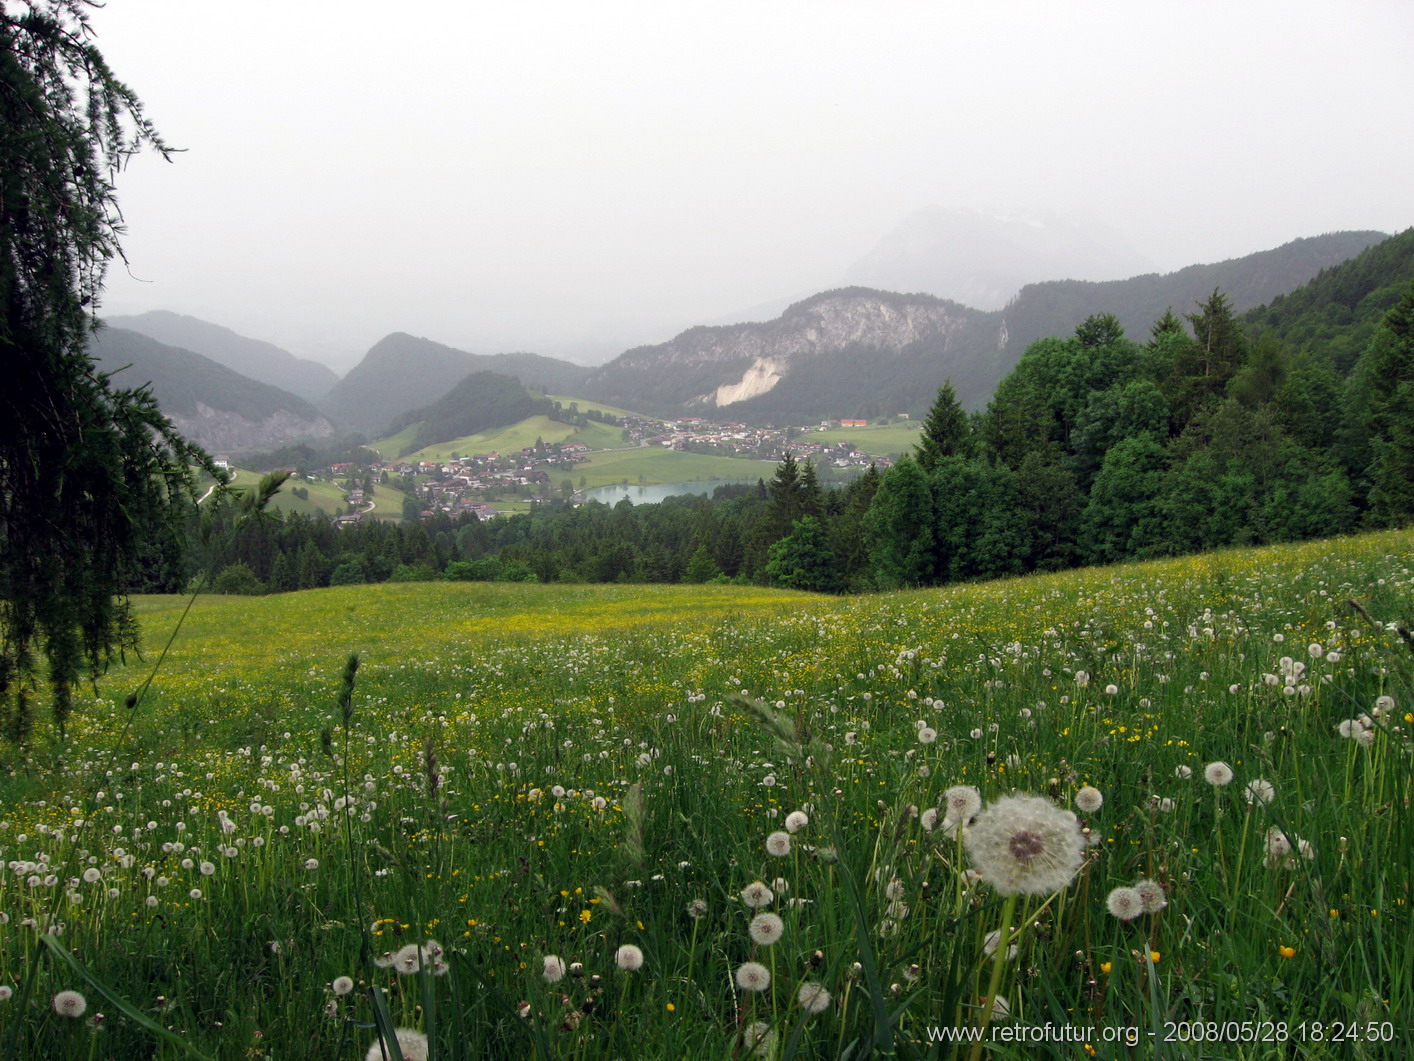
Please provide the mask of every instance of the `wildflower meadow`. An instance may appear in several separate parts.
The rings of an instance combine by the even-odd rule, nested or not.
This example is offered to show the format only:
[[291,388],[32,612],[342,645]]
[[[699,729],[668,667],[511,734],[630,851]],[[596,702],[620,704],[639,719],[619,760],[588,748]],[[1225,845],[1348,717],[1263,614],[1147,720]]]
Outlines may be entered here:
[[1414,1010],[1411,799],[1414,649],[1399,625],[1414,612],[1414,533],[1392,533],[852,599],[732,586],[573,586],[463,583],[362,585],[257,598],[142,598],[144,656],[114,670],[75,709],[65,744],[39,737],[27,760],[0,748],[0,1058],[587,1058],[1394,1058],[1407,1056]]

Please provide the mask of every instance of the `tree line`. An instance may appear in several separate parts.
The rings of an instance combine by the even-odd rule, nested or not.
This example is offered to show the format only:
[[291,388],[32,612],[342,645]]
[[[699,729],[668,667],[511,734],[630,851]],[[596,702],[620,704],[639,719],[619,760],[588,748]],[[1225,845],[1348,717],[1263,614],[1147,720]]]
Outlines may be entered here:
[[1184,319],[1167,311],[1142,343],[1129,338],[1112,315],[1091,316],[1071,336],[1034,342],[982,412],[965,413],[949,383],[939,390],[914,451],[839,488],[823,487],[812,464],[785,456],[768,482],[719,488],[712,497],[683,496],[655,505],[554,506],[485,522],[466,516],[337,528],[321,516],[268,516],[245,525],[222,546],[228,554],[202,558],[219,570],[216,587],[226,592],[276,591],[390,580],[445,579],[583,582],[698,582],[729,580],[828,592],[852,592],[930,585],[1244,545],[1297,540],[1401,523],[1414,514],[1414,296],[1413,286],[1382,320],[1348,372],[1317,351],[1291,352],[1270,330],[1253,337],[1217,291]]

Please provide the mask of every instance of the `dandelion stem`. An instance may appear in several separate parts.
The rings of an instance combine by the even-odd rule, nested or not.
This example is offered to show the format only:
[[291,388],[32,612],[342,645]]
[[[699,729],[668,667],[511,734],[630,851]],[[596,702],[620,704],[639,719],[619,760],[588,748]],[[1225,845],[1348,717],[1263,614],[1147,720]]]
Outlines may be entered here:
[[1003,907],[997,947],[993,959],[993,966],[985,999],[980,1025],[981,1031],[970,1055],[970,1061],[979,1061],[983,1049],[985,1033],[992,1019],[995,1001],[1001,982],[1005,966],[1008,947],[1012,936],[1012,924],[1016,911],[1019,897],[1016,892],[1006,896]]

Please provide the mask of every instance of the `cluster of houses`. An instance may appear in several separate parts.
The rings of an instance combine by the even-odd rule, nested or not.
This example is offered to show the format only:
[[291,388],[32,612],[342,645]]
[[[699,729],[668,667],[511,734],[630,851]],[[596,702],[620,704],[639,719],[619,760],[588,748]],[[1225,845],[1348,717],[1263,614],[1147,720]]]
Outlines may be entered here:
[[[345,496],[350,511],[336,520],[340,523],[357,523],[372,506],[356,484],[365,477],[398,477],[413,485],[413,495],[422,504],[421,515],[472,513],[483,519],[496,515],[495,498],[542,500],[554,495],[556,479],[571,478],[575,465],[588,459],[590,448],[580,442],[539,443],[514,452],[456,455],[440,460],[376,462],[366,467],[347,462],[331,464],[326,471],[332,479],[350,483]],[[779,459],[786,454],[842,469],[874,463],[884,468],[890,462],[845,443],[811,442],[811,429],[760,427],[690,418],[668,421],[625,416],[621,422],[626,446],[660,446],[678,450],[761,459]],[[867,421],[826,421],[814,430],[865,425]]]
[[[778,459],[788,453],[799,459],[808,459],[816,463],[826,462],[838,468],[867,467],[871,462],[885,468],[890,462],[864,452],[847,442],[832,443],[810,442],[808,429],[793,428],[755,427],[736,423],[720,424],[697,418],[686,418],[660,425],[660,432],[644,440],[648,443],[685,451],[762,459]],[[823,421],[817,430],[845,427],[867,426],[864,420]]]

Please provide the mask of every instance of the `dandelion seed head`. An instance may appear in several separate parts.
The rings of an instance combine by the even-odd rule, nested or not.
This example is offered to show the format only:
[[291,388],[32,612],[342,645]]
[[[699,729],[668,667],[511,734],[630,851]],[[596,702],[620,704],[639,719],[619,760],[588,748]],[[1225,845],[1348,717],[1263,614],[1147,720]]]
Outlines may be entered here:
[[765,846],[767,853],[776,857],[784,857],[790,854],[791,848],[791,837],[789,833],[784,831],[776,831],[768,835]]
[[1266,805],[1272,802],[1275,795],[1275,788],[1272,783],[1264,779],[1254,779],[1247,784],[1245,791],[1247,803]]
[[783,934],[784,926],[783,920],[777,915],[773,913],[760,913],[753,918],[749,926],[749,933],[753,941],[759,945],[769,946],[780,940]]
[[1046,895],[1069,886],[1084,860],[1085,841],[1074,813],[1056,807],[1043,798],[1032,796],[1010,796],[996,800],[981,811],[965,836],[966,849],[974,866],[986,881],[1002,894]]
[[1163,887],[1156,882],[1146,879],[1135,882],[1134,890],[1139,894],[1145,913],[1154,913],[1167,907],[1167,899]]
[[751,992],[760,992],[766,990],[770,983],[771,978],[769,970],[763,964],[748,961],[738,967],[735,973],[735,982],[741,990]]
[[1226,762],[1216,761],[1208,764],[1204,769],[1204,778],[1211,786],[1225,786],[1233,780],[1234,775],[1230,766]]
[[1144,911],[1144,904],[1143,897],[1137,889],[1132,887],[1117,887],[1109,893],[1106,903],[1109,913],[1121,921],[1130,921],[1140,916]]
[[546,955],[543,960],[542,976],[544,980],[550,983],[556,983],[563,979],[566,973],[566,965],[561,957],[554,955]]
[[[428,1043],[425,1035],[413,1029],[400,1028],[395,1030],[395,1037],[398,1047],[406,1061],[426,1061],[428,1054]],[[388,1054],[381,1040],[375,1040],[365,1055],[365,1061],[382,1061]]]
[[982,802],[979,790],[975,786],[958,785],[946,789],[943,798],[943,804],[947,809],[947,815],[964,825],[981,811]]
[[761,881],[756,881],[744,888],[740,894],[743,903],[750,908],[757,909],[770,905],[775,897],[770,888]]
[[53,995],[52,1006],[56,1014],[65,1017],[75,1019],[81,1017],[87,1010],[87,999],[80,993],[73,990],[64,990]]
[[333,981],[331,986],[335,995],[343,996],[352,992],[355,985],[353,979],[347,976],[340,976]]
[[632,944],[624,944],[618,948],[615,959],[618,966],[622,969],[628,971],[635,971],[642,967],[644,960],[644,955],[640,948]]
[[1096,788],[1086,784],[1076,792],[1074,798],[1075,805],[1082,811],[1086,813],[1092,813],[1100,809],[1104,801],[1102,793]]
[[809,824],[809,816],[802,811],[797,810],[792,812],[786,816],[784,823],[787,831],[792,834],[797,833],[802,829]]
[[797,992],[797,1002],[807,1013],[816,1014],[824,1011],[829,1005],[831,1001],[830,993],[820,984],[808,981],[801,984]]

